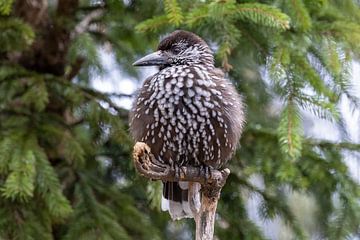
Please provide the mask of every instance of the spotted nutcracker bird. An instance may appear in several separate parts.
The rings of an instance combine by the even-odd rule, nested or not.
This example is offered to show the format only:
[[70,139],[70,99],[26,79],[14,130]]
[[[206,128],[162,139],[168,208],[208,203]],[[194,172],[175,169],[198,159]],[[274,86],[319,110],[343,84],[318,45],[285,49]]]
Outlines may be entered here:
[[[145,142],[151,149],[151,151],[158,160],[175,168],[185,166],[197,166],[201,168],[210,168],[219,169],[230,159],[238,144],[244,122],[244,108],[240,96],[228,79],[224,78],[223,72],[215,67],[213,53],[204,40],[190,32],[177,30],[166,37],[161,41],[156,52],[150,54],[140,59],[132,65],[137,66],[159,66],[159,72],[145,80],[137,96],[130,114],[130,129],[135,141]],[[193,217],[193,211],[200,208],[200,184],[191,182],[163,182],[163,188],[162,209],[169,212],[173,220],[185,217]]]

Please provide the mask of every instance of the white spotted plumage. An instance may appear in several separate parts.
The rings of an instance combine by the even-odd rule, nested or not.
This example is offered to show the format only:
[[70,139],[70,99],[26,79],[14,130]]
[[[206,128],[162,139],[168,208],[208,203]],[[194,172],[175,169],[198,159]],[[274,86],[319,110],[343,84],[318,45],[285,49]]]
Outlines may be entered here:
[[[160,43],[159,49],[169,55],[169,65],[165,66],[156,74],[146,80],[140,90],[131,113],[130,129],[136,141],[143,141],[150,146],[152,152],[159,161],[172,165],[185,166],[189,165],[196,166],[209,166],[215,168],[219,168],[228,161],[237,146],[244,122],[243,105],[240,97],[230,82],[225,78],[222,72],[214,67],[214,60],[212,52],[203,40],[191,33],[183,31],[177,31]],[[174,195],[176,189],[182,192],[187,191],[186,187],[189,187],[189,194],[199,194],[200,186],[185,183],[179,184],[180,188],[166,190],[166,186],[173,186],[177,184],[167,182],[164,186],[164,195],[169,203],[163,205],[165,210],[169,210],[171,216],[175,219],[192,216],[186,199],[180,199]],[[176,54],[171,53],[171,48],[179,48],[180,52]],[[198,197],[189,195],[188,199],[199,199]]]
[[[151,93],[150,98],[144,102],[144,97],[138,98],[137,104],[143,103],[143,106],[136,108],[135,115],[148,114],[152,111],[154,124],[150,126],[151,130],[150,135],[146,135],[145,139],[151,138],[151,143],[162,143],[162,151],[159,153],[162,158],[169,149],[176,152],[176,160],[181,161],[181,164],[188,164],[191,159],[197,164],[201,164],[199,157],[199,151],[205,151],[202,155],[204,163],[213,159],[213,167],[219,167],[224,161],[221,154],[220,139],[224,139],[224,146],[228,147],[227,132],[224,117],[222,106],[228,105],[227,101],[222,100],[222,90],[226,84],[221,82],[227,80],[213,76],[210,69],[202,68],[195,66],[172,66],[164,69],[150,79],[147,91]],[[211,144],[213,137],[216,144]],[[217,85],[221,86],[221,89],[216,88]],[[224,130],[215,130],[220,127]],[[160,126],[159,130],[154,126]],[[185,158],[179,160],[179,156]],[[216,133],[221,131],[221,135]],[[143,107],[147,110],[142,111]],[[215,155],[218,159],[214,160]],[[212,80],[216,78],[216,82]],[[223,156],[227,158],[230,156]]]

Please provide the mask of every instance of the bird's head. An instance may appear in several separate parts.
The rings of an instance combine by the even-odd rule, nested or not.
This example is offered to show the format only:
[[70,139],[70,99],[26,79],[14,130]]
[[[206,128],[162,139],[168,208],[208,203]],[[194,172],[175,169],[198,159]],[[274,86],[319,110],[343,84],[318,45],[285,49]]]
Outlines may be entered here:
[[177,30],[167,36],[159,43],[157,51],[145,56],[132,64],[135,66],[158,66],[162,69],[168,66],[181,65],[185,65],[202,64],[210,66],[213,66],[214,63],[213,54],[208,46],[205,41],[198,36],[193,33],[181,30]]

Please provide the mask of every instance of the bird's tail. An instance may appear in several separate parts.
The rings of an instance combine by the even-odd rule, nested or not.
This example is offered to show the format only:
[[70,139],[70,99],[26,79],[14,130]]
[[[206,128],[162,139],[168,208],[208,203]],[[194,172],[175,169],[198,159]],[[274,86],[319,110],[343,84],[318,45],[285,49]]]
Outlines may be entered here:
[[162,211],[169,211],[170,215],[173,220],[178,220],[184,218],[193,218],[196,213],[200,210],[201,203],[200,198],[200,192],[201,186],[199,183],[189,182],[185,182],[179,181],[181,182],[163,182],[163,192],[161,204]]

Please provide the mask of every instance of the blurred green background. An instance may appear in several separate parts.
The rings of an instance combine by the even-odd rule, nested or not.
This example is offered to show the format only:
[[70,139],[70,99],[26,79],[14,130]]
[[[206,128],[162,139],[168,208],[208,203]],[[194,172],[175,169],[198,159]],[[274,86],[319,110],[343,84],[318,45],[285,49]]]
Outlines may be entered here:
[[359,112],[360,2],[356,0],[219,0],[215,1],[191,0],[0,0],[0,239],[125,239],[193,239],[194,223],[190,219],[172,223],[167,213],[160,212],[161,183],[149,181],[137,175],[131,161],[132,140],[129,136],[128,123],[128,110],[134,86],[140,87],[142,80],[154,70],[139,70],[131,66],[134,60],[155,49],[160,37],[176,29],[184,29],[194,32],[204,38],[215,52],[217,66],[222,67],[244,98],[247,108],[247,124],[241,140],[241,146],[228,166],[232,172],[222,193],[218,208],[214,239],[360,239],[360,124]]

